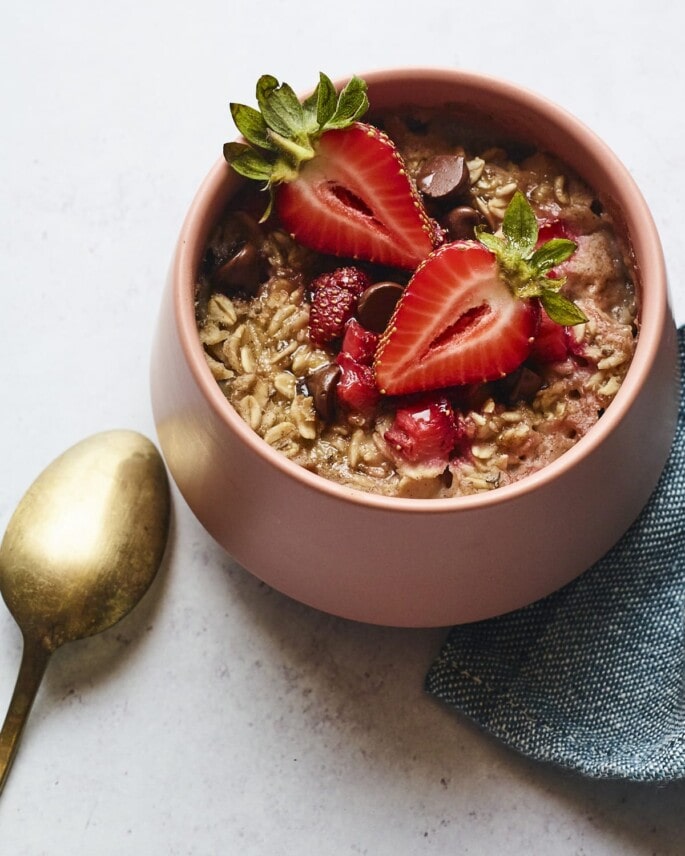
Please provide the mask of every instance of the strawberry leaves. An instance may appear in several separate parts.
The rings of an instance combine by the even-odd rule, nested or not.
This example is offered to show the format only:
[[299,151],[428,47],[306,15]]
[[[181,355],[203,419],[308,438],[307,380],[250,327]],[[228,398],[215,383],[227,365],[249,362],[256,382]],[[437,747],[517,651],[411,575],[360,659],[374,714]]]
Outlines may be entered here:
[[[281,83],[271,75],[262,75],[257,82],[256,98],[259,109],[236,103],[229,104],[232,118],[247,143],[229,142],[224,145],[223,153],[226,160],[237,173],[247,178],[264,182],[271,195],[278,184],[292,182],[297,178],[302,164],[315,157],[315,143],[325,131],[348,127],[367,111],[368,103],[366,82],[354,76],[338,94],[332,82],[325,74],[320,73],[319,83],[312,94],[302,104],[288,83]],[[267,219],[271,210],[271,200],[262,220]]]
[[523,194],[519,190],[513,197],[506,210],[502,226],[502,230],[510,247],[524,257],[528,257],[535,247],[538,235],[538,226],[536,217],[530,205]]
[[[369,104],[366,92],[366,82],[354,76],[343,89],[338,97],[335,107],[329,116],[325,111],[319,118],[321,133],[330,129],[343,129],[362,116],[368,109]],[[320,74],[321,80],[317,88],[321,88],[321,81],[326,81],[326,85],[333,89],[332,84],[326,75]],[[330,99],[326,104],[329,109],[332,102]]]
[[559,292],[565,281],[565,277],[550,277],[548,273],[571,257],[577,248],[576,242],[563,238],[554,238],[536,248],[538,241],[538,223],[532,208],[523,193],[517,190],[508,206],[503,219],[501,236],[478,229],[476,238],[496,256],[501,273],[514,295],[522,299],[537,297],[549,317],[559,325],[570,326],[585,322],[587,318],[578,306]]
[[556,323],[563,326],[573,326],[587,321],[588,319],[579,307],[558,292],[550,288],[546,288],[541,290],[539,297],[540,302],[547,315]]
[[304,109],[312,118],[318,126],[323,126],[332,117],[336,110],[338,95],[332,83],[328,77],[322,73],[320,73],[319,83],[312,94],[306,99],[303,105]]

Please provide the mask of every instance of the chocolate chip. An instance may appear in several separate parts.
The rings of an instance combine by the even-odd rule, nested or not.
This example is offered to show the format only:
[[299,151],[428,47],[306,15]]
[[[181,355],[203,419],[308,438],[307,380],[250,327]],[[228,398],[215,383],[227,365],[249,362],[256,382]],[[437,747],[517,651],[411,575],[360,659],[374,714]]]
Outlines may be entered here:
[[238,228],[244,236],[246,242],[253,243],[256,247],[260,246],[263,240],[263,235],[260,226],[254,217],[244,211],[237,211],[233,213],[233,218]]
[[508,376],[501,382],[506,399],[508,403],[513,405],[520,401],[531,403],[537,393],[542,387],[544,382],[542,377],[527,366],[523,366]]
[[448,211],[441,219],[440,224],[447,230],[450,240],[462,240],[474,238],[474,231],[476,227],[482,223],[483,219],[480,213],[475,209],[469,206],[459,206]]
[[404,123],[409,131],[417,135],[425,135],[427,132],[429,127],[429,123],[427,119],[418,115],[409,115],[404,118]]
[[385,329],[397,303],[404,290],[400,284],[390,281],[376,282],[364,290],[359,299],[357,310],[357,317],[364,328],[376,333],[382,333]]
[[336,398],[336,388],[341,372],[340,366],[333,364],[326,364],[313,372],[305,378],[306,387],[313,399],[314,407],[321,418],[327,422],[332,420],[335,416]]
[[218,290],[228,293],[240,291],[254,296],[260,284],[262,272],[262,265],[259,253],[254,244],[246,242],[237,252],[215,271],[212,277],[212,286]]
[[438,155],[429,159],[423,166],[419,174],[417,183],[420,190],[430,199],[444,201],[454,201],[464,194],[470,187],[470,175],[464,157],[460,155]]

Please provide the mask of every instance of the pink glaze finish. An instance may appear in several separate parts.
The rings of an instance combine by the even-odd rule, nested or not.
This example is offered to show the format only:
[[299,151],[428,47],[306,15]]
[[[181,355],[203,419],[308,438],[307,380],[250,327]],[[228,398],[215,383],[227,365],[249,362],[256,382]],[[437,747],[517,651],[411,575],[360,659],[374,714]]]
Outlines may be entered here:
[[610,150],[586,127],[552,103],[505,82],[455,70],[412,69],[366,74],[372,108],[381,110],[405,102],[433,106],[453,102],[479,114],[494,116],[515,135],[559,155],[597,190],[627,231],[640,276],[640,334],[634,359],[622,388],[597,425],[571,450],[535,475],[483,495],[441,500],[413,500],[373,496],[332,483],[291,463],[255,435],[226,401],[206,365],[194,322],[194,290],[197,270],[208,233],[239,183],[223,161],[216,164],[199,190],[183,226],[165,290],[154,344],[151,375],[153,408],[162,452],[182,495],[203,526],[244,567],[277,590],[321,610],[360,621],[399,626],[440,626],[483,619],[523,606],[565,585],[602,556],[621,536],[645,504],[664,465],[671,444],[677,408],[677,352],[661,245],[651,216],[634,181]]

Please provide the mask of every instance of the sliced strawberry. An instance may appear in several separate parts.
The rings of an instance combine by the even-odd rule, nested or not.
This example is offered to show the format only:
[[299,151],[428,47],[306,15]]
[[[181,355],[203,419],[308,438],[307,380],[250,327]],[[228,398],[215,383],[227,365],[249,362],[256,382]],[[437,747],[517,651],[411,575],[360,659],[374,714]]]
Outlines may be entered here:
[[379,338],[378,334],[372,332],[364,328],[355,318],[351,318],[346,324],[342,344],[341,350],[360,363],[366,365],[372,364]]
[[448,400],[442,396],[432,400],[425,400],[397,410],[391,428],[384,433],[384,438],[391,448],[393,452],[411,464],[422,464],[426,466],[435,466],[439,473],[446,466],[452,453],[464,436],[464,426],[459,423]]
[[347,128],[325,132],[315,144],[315,156],[302,165],[296,180],[278,186],[275,195],[275,209],[284,227],[301,243],[320,252],[366,260],[381,264],[412,269],[432,251],[437,240],[437,228],[428,216],[396,148],[388,136],[371,125],[357,122]]
[[384,394],[398,394],[491,380],[502,377],[517,368],[528,356],[539,321],[539,307],[537,301],[516,298],[500,275],[495,256],[478,242],[465,241],[443,245],[421,264],[403,294],[377,349],[374,367],[378,386]]
[[396,267],[414,269],[442,239],[442,230],[431,220],[394,144],[384,132],[359,120],[369,107],[366,82],[354,76],[339,93],[326,75],[320,73],[318,85],[310,96],[301,103],[291,87],[270,75],[262,75],[257,82],[256,93],[259,110],[241,104],[231,103],[231,115],[246,141],[226,143],[223,154],[236,172],[248,178],[263,181],[270,194],[270,202],[262,219],[267,219],[274,205],[282,223],[301,244],[324,253],[360,259]]
[[341,352],[338,356],[336,362],[340,366],[341,372],[336,389],[337,396],[340,403],[349,409],[364,414],[370,414],[379,402],[380,394],[375,382],[372,366],[361,364],[348,354]]

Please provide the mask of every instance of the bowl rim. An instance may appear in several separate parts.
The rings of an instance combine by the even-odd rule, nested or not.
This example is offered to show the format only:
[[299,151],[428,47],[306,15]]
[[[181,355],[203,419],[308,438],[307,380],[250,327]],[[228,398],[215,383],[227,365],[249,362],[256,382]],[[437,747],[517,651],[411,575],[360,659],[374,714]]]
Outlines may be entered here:
[[[580,119],[551,100],[523,86],[501,78],[458,68],[410,67],[379,69],[359,74],[370,86],[407,80],[422,81],[427,85],[435,81],[489,91],[545,118],[546,122],[561,128],[602,159],[602,171],[613,177],[612,184],[626,203],[623,207],[629,219],[640,223],[640,229],[631,232],[630,249],[634,254],[636,236],[643,251],[634,258],[640,296],[640,323],[635,353],[623,383],[603,415],[574,446],[539,470],[512,483],[487,492],[464,496],[425,499],[388,496],[367,492],[329,480],[293,462],[270,446],[248,426],[222,393],[206,362],[195,324],[195,266],[198,238],[206,235],[211,205],[221,194],[227,182],[238,181],[223,158],[217,160],[197,190],[182,225],[170,273],[173,284],[173,309],[181,349],[195,383],[216,417],[257,457],[303,487],[347,503],[390,511],[433,515],[493,507],[540,490],[589,457],[612,434],[627,415],[649,375],[656,358],[664,325],[669,314],[668,289],[663,250],[653,217],[634,179],[610,147]],[[337,88],[344,85],[347,79],[333,81]]]

